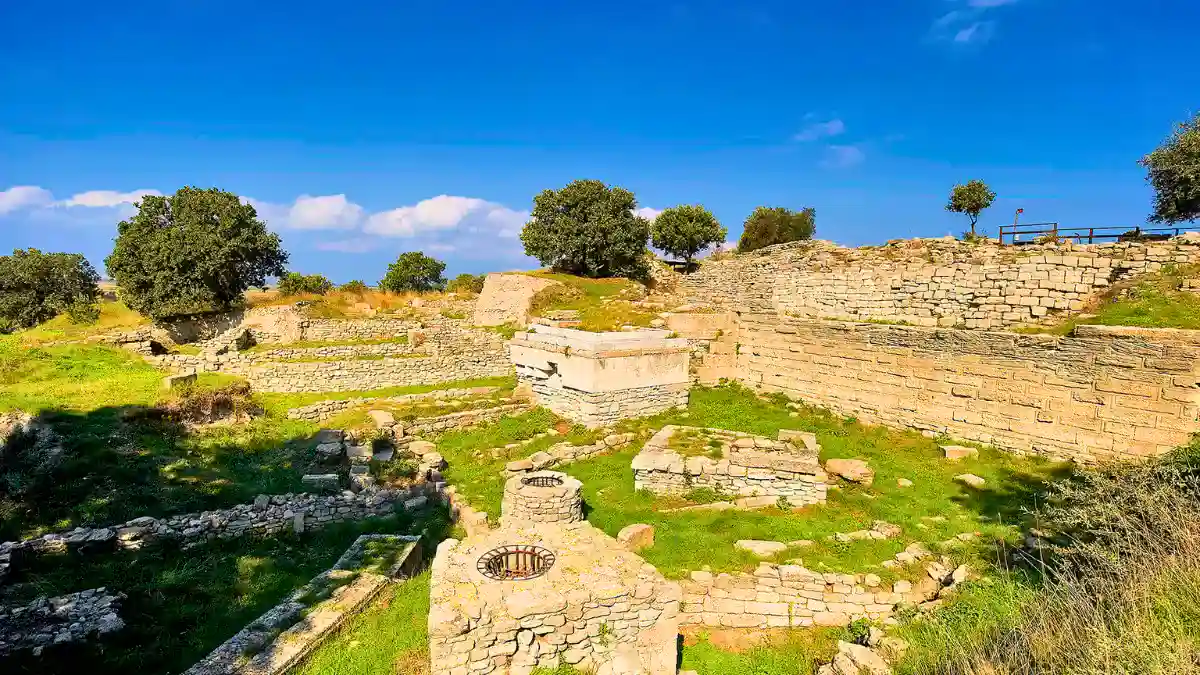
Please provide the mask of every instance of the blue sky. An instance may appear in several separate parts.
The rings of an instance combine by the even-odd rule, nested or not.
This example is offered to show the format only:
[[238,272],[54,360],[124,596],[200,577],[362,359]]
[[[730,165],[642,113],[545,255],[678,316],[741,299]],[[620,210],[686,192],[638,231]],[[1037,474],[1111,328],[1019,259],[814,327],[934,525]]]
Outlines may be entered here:
[[594,177],[633,190],[644,209],[703,202],[737,238],[744,218],[757,205],[817,208],[818,237],[852,245],[961,232],[966,219],[942,211],[951,184],[982,177],[1000,194],[979,223],[992,234],[1022,206],[1025,220],[1092,226],[1141,224],[1151,199],[1136,161],[1200,105],[1194,31],[1200,12],[1195,0],[912,0],[747,2],[343,1],[124,0],[120,3],[7,1],[0,4],[0,245],[85,253],[101,270],[118,222],[140,193],[173,191],[182,185],[217,186],[251,199],[285,242],[298,271],[375,282],[399,252],[422,249],[447,261],[450,273],[531,267],[516,237],[537,191]]

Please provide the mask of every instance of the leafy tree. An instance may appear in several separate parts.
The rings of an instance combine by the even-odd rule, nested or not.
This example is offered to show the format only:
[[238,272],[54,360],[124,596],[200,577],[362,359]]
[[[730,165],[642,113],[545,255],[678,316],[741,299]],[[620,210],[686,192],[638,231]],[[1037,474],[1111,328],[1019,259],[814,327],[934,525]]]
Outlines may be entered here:
[[239,303],[248,287],[265,286],[267,276],[283,276],[288,256],[282,249],[279,236],[268,231],[252,206],[241,201],[235,194],[214,188],[204,189],[185,187],[170,196],[145,196],[138,205],[138,213],[130,219],[120,222],[113,252],[104,262],[121,289],[122,297],[131,308],[155,319],[191,314],[226,310]]
[[296,295],[304,293],[323,295],[333,289],[333,284],[325,276],[318,274],[305,275],[295,272],[289,272],[279,280],[278,289],[281,294],[287,296]]
[[353,280],[341,285],[339,288],[340,291],[357,295],[364,295],[368,289],[367,285],[362,280]]
[[462,273],[449,282],[446,288],[447,291],[473,293],[477,294],[481,292],[485,282],[485,275],[479,274]]
[[406,252],[399,255],[398,259],[389,265],[386,275],[379,283],[380,289],[391,292],[422,291],[438,290],[445,286],[444,272],[445,263],[426,255],[422,252]]
[[649,233],[649,221],[633,214],[637,203],[632,193],[620,187],[610,187],[597,180],[577,180],[558,190],[546,190],[535,197],[532,216],[520,235],[526,254],[553,268],[573,274],[590,277],[639,276],[644,273],[645,265],[643,258]]
[[709,245],[724,241],[727,233],[710,211],[700,205],[682,205],[666,209],[660,213],[651,226],[652,243],[656,247],[683,259],[690,265],[695,255]]
[[767,246],[794,241],[811,239],[815,232],[815,209],[810,207],[795,211],[780,207],[757,207],[744,223],[744,229],[738,244],[738,252],[746,252],[756,250]]
[[1200,219],[1200,113],[1191,120],[1180,123],[1171,136],[1158,148],[1140,160],[1140,164],[1147,169],[1147,181],[1155,188],[1154,211],[1148,219],[1152,222],[1172,224]]
[[952,190],[946,208],[949,212],[966,214],[970,220],[970,237],[974,238],[976,234],[976,224],[981,212],[992,205],[996,195],[983,181],[974,178],[965,184],[955,185]]
[[14,250],[12,256],[0,256],[0,332],[7,332],[32,326],[66,312],[75,323],[94,321],[98,315],[96,304],[99,292],[97,285],[99,277],[92,265],[80,254],[55,253],[47,254],[33,248]]

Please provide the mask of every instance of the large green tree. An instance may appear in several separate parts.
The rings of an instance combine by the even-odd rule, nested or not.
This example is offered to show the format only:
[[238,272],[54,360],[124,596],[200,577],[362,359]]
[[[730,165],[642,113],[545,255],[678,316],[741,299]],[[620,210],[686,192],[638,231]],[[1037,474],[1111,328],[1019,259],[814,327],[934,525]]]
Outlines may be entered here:
[[278,280],[278,288],[280,295],[289,296],[305,293],[323,295],[333,289],[333,283],[323,275],[319,274],[306,275],[296,272],[289,272]]
[[242,202],[237,195],[214,188],[183,187],[172,196],[145,196],[137,205],[138,213],[128,220],[120,222],[113,252],[106,260],[107,268],[120,287],[123,300],[132,308],[156,320],[184,315],[226,310],[238,304],[247,288],[265,285],[268,276],[282,276],[288,258],[278,235],[269,232],[252,205]]
[[0,333],[30,327],[63,313],[68,313],[74,321],[81,322],[95,318],[99,276],[89,262],[80,254],[44,253],[36,249],[14,250],[12,256],[0,256]]
[[1159,147],[1142,159],[1140,163],[1147,171],[1147,181],[1155,190],[1154,207],[1149,221],[1172,224],[1200,219],[1200,113],[1192,119],[1181,123],[1171,136]]
[[781,207],[757,207],[744,223],[743,233],[739,239],[738,252],[748,252],[772,245],[794,241],[811,239],[815,232],[815,209],[810,207],[795,211]]
[[992,205],[996,195],[982,180],[974,179],[964,184],[956,185],[952,188],[946,207],[946,211],[968,215],[970,222],[970,234],[973,238],[976,234],[976,224],[981,212]]
[[610,187],[597,180],[577,180],[558,190],[546,190],[535,197],[532,216],[520,235],[526,254],[553,268],[573,274],[591,277],[639,276],[644,272],[646,244],[649,236],[649,221],[632,213],[638,205],[632,192],[619,187]]
[[401,253],[397,260],[389,265],[386,275],[379,283],[380,289],[389,292],[424,291],[438,290],[445,286],[444,272],[446,264],[419,251]]
[[652,242],[654,246],[675,256],[682,258],[690,265],[696,254],[712,244],[724,241],[727,233],[710,211],[700,205],[682,205],[666,209],[660,213],[651,225]]

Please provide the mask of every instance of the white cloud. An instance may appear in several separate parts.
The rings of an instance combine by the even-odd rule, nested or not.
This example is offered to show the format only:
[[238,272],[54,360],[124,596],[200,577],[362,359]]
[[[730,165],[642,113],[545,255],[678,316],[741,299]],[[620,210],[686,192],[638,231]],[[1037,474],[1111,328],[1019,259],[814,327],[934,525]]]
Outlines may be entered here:
[[503,236],[515,236],[528,217],[528,213],[515,211],[501,205],[481,199],[446,195],[440,195],[412,205],[373,214],[367,220],[363,229],[367,233],[390,237],[412,237],[419,234],[462,228],[478,232],[490,229]]
[[824,166],[832,168],[848,168],[862,163],[865,159],[865,153],[861,147],[854,145],[831,145],[826,148],[826,156],[823,162]]
[[994,18],[997,9],[1014,4],[1019,0],[958,0],[960,6],[944,14],[935,20],[930,29],[930,36],[935,40],[952,43],[957,45],[982,44],[987,42],[995,35],[998,24]]
[[0,215],[15,211],[19,209],[36,208],[48,205],[53,202],[53,197],[50,191],[37,186],[15,186],[0,192]]
[[837,136],[843,133],[846,128],[843,121],[837,118],[826,121],[813,123],[807,126],[793,137],[793,141],[806,142]]
[[642,207],[633,211],[634,215],[644,218],[649,221],[653,222],[662,212],[662,210],[649,207]]
[[144,189],[125,193],[108,190],[96,190],[79,193],[60,203],[62,206],[73,207],[106,208],[136,203],[143,197],[147,195],[158,196],[162,194],[156,190]]
[[994,33],[995,23],[991,21],[979,21],[957,31],[953,39],[954,42],[962,44],[973,42],[985,42],[990,39]]
[[295,229],[347,229],[355,227],[362,218],[364,208],[347,200],[344,194],[324,196],[316,196],[302,195],[298,197],[289,212],[288,226]]

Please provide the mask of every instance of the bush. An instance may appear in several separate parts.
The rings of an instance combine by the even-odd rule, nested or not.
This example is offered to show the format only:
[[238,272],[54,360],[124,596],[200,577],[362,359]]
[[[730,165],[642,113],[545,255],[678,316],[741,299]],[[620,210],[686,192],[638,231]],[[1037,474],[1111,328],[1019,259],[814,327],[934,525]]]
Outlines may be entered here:
[[339,291],[356,295],[364,295],[368,290],[367,284],[360,280],[353,280],[340,286]]
[[438,290],[445,286],[444,272],[446,264],[420,252],[406,252],[399,255],[398,259],[389,265],[388,271],[379,284],[381,290],[396,293],[414,291],[420,292]]
[[710,211],[699,205],[684,205],[666,209],[658,215],[651,227],[652,241],[654,246],[686,261],[689,267],[694,257],[698,252],[715,243],[724,241],[727,233]]
[[450,292],[470,293],[477,294],[482,291],[485,281],[485,275],[481,274],[476,275],[467,273],[462,273],[457,276],[447,284],[446,290]]
[[324,276],[319,274],[305,275],[295,272],[289,272],[279,280],[278,289],[283,296],[291,296],[305,293],[323,295],[333,289],[333,284]]
[[97,304],[99,275],[81,254],[54,253],[50,254],[31,248],[24,250],[14,250],[12,256],[0,256],[0,333],[31,327],[65,312],[77,323],[92,323],[99,317]]
[[1158,148],[1143,158],[1140,163],[1147,171],[1146,181],[1155,189],[1153,212],[1149,218],[1151,222],[1173,224],[1200,219],[1200,174],[1196,171],[1200,163],[1200,113],[1192,119],[1179,124],[1175,132]]
[[815,232],[815,209],[809,207],[796,212],[780,207],[757,207],[744,223],[744,230],[739,240],[738,252],[748,252],[772,245],[794,241],[811,239]]
[[247,288],[265,286],[267,276],[283,276],[288,256],[282,249],[279,236],[268,231],[252,206],[242,202],[237,195],[216,189],[184,187],[171,196],[145,196],[137,205],[138,213],[128,220],[120,222],[113,252],[106,260],[106,266],[121,288],[121,298],[131,308],[156,320],[184,315],[227,310],[240,303]]
[[546,190],[535,197],[532,216],[520,235],[526,254],[555,269],[580,276],[595,277],[623,276],[640,279],[645,273],[644,255],[649,234],[649,221],[632,213],[638,205],[632,193],[619,187],[610,187],[597,180],[576,180],[560,190]]

